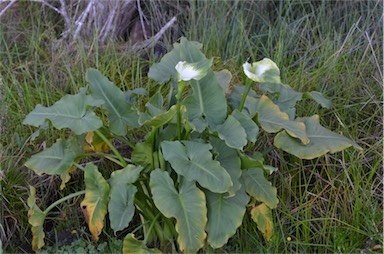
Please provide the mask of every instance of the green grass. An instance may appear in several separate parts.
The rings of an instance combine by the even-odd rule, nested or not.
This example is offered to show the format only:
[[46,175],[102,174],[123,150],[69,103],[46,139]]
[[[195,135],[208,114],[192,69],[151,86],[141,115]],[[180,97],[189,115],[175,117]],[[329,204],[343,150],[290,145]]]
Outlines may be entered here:
[[[170,44],[182,35],[202,43],[204,51],[208,57],[215,57],[215,68],[229,68],[233,74],[234,83],[244,81],[241,66],[248,58],[255,61],[267,56],[277,63],[281,70],[283,81],[300,91],[321,91],[331,99],[334,105],[331,109],[323,109],[308,101],[301,102],[297,109],[299,115],[319,114],[323,125],[356,141],[365,150],[360,153],[350,148],[340,153],[325,156],[316,160],[303,161],[276,150],[269,153],[268,161],[280,170],[269,178],[277,188],[280,201],[279,207],[273,211],[275,222],[274,235],[271,241],[266,243],[250,218],[246,217],[243,224],[226,246],[215,252],[361,252],[383,251],[383,221],[382,118],[383,114],[382,69],[383,7],[381,1],[233,1],[211,0],[186,2],[166,1],[167,5],[160,6],[161,1],[144,2],[153,9],[147,11],[154,21],[169,20],[174,14],[178,14],[178,24],[164,35],[162,39],[169,49]],[[66,135],[65,131],[46,130],[32,143],[29,138],[35,129],[20,124],[25,116],[38,104],[51,105],[65,93],[74,93],[86,84],[84,74],[87,67],[98,68],[124,90],[140,87],[148,87],[149,83],[144,70],[149,61],[138,59],[134,54],[126,54],[122,42],[110,42],[105,46],[98,46],[94,37],[87,41],[91,48],[84,47],[79,43],[69,48],[63,44],[56,49],[51,44],[62,24],[51,17],[52,13],[41,11],[39,3],[23,4],[19,16],[2,23],[0,30],[0,69],[2,84],[0,88],[0,170],[5,174],[1,182],[1,201],[0,235],[6,252],[29,252],[31,236],[27,216],[28,183],[38,188],[41,207],[46,207],[56,199],[81,187],[81,176],[75,177],[63,192],[57,193],[59,181],[56,177],[38,177],[24,167],[23,163],[32,154],[51,145],[56,139]],[[84,240],[89,236],[77,204],[69,203],[54,213],[62,219],[50,220],[48,227],[58,229],[75,229]],[[256,146],[259,150],[270,146],[269,142]],[[160,15],[169,11],[169,19]],[[177,9],[177,3],[187,8]],[[55,243],[54,236],[50,244]]]

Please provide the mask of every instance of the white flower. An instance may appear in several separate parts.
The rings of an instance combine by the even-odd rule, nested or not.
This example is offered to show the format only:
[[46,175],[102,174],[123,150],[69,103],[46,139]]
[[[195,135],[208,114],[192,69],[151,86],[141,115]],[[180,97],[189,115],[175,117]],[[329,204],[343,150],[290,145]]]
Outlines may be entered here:
[[180,61],[175,67],[175,68],[178,73],[178,82],[183,81],[188,81],[192,79],[196,80],[200,80],[201,79],[206,75],[212,64],[212,60],[204,59],[204,60],[194,63],[189,63],[185,61]]
[[256,82],[263,83],[281,83],[280,76],[280,71],[276,64],[271,60],[267,58],[265,58],[262,60],[251,64],[247,62],[243,64],[243,67],[245,75],[252,80]]

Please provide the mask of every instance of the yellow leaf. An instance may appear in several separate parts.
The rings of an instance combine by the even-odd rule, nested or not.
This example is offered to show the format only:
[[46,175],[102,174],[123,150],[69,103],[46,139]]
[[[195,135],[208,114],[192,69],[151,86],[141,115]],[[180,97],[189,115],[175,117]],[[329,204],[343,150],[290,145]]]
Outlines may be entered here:
[[85,138],[86,144],[84,145],[84,149],[86,153],[97,152],[103,152],[108,150],[109,148],[109,146],[97,135],[95,135],[93,131],[89,131],[86,136]]
[[30,186],[30,195],[27,201],[28,205],[30,209],[28,211],[28,221],[31,226],[32,224],[32,250],[40,250],[45,244],[44,245],[44,240],[45,234],[43,230],[43,226],[46,215],[44,212],[42,212],[35,202],[35,197],[36,191],[34,187]]
[[107,212],[107,208],[108,202],[109,197],[110,187],[107,182],[100,173],[95,165],[88,164],[84,170],[84,178],[86,186],[86,191],[84,200],[80,204],[82,209],[90,231],[95,241],[98,241],[101,232],[104,226],[104,219]]
[[271,240],[271,239],[273,232],[273,225],[272,214],[271,210],[268,206],[263,203],[259,205],[252,208],[251,212],[251,216],[253,220],[257,225],[258,229],[262,232],[264,239],[267,241]]

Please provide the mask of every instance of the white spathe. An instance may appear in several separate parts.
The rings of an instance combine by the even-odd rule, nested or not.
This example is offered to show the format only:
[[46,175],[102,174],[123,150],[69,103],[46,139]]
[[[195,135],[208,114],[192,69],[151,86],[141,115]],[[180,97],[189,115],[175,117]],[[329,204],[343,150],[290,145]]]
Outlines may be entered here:
[[179,61],[175,67],[175,68],[178,73],[178,82],[183,81],[188,81],[193,79],[195,80],[199,80],[203,78],[207,73],[212,63],[212,60],[211,60],[206,59],[199,62],[193,63],[189,63],[185,61]]
[[281,83],[280,78],[280,71],[276,64],[271,60],[265,57],[262,61],[255,62],[251,64],[247,62],[243,64],[243,69],[246,76],[252,80],[256,82],[263,83]]

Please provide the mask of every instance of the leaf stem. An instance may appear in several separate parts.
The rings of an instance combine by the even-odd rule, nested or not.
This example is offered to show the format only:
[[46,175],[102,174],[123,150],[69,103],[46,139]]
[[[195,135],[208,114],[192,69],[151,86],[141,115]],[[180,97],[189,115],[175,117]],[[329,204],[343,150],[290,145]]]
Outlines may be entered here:
[[106,143],[117,157],[121,163],[122,163],[123,167],[127,166],[128,164],[118,151],[108,139],[108,138],[105,137],[99,130],[95,130],[95,131],[100,138]]
[[246,98],[250,90],[252,84],[250,83],[248,84],[247,84],[242,96],[241,102],[238,109],[241,112],[242,111],[246,100]]
[[84,189],[83,191],[79,191],[68,195],[58,200],[53,203],[47,208],[45,210],[43,213],[46,215],[55,207],[61,203],[62,203],[68,200],[77,196],[79,196],[85,194],[86,192]]

